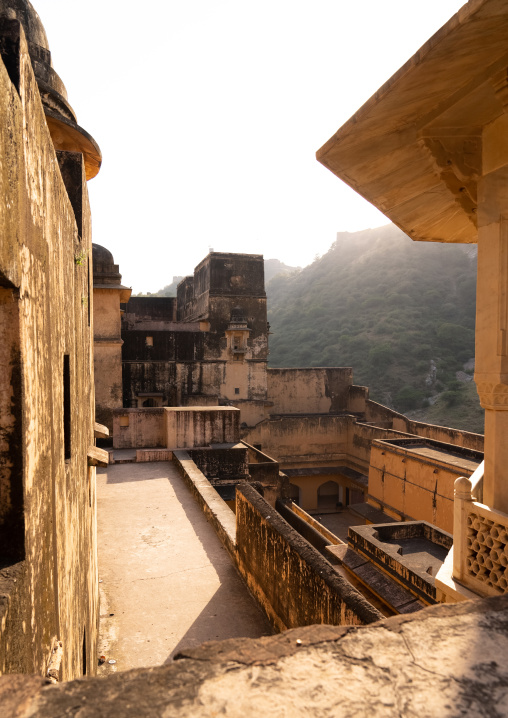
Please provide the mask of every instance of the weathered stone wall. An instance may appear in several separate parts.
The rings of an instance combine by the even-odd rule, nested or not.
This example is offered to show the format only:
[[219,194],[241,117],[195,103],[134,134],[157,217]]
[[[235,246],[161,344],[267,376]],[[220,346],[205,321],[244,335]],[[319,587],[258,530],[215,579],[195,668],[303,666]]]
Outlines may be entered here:
[[386,439],[392,439],[408,437],[408,434],[393,430],[356,422],[352,421],[349,425],[348,440],[348,455],[353,462],[358,466],[363,468],[364,472],[368,474],[368,469],[370,462],[372,442],[377,439],[381,440]]
[[127,303],[125,313],[122,318],[122,324],[123,328],[130,328],[134,329],[138,325],[147,321],[154,322],[176,322],[176,297],[131,297]]
[[95,385],[96,407],[96,420],[108,428],[111,435],[113,430],[113,410],[123,407],[122,374],[121,347],[121,340],[101,341],[95,340],[94,345],[94,374],[96,378]]
[[300,516],[293,512],[289,505],[279,499],[275,507],[288,524],[293,528],[321,554],[325,556],[326,546],[330,545],[330,540],[315,528],[310,523]]
[[120,290],[95,288],[93,292],[94,353],[94,366],[96,409],[96,419],[112,432],[113,428],[113,410],[123,406],[122,378],[122,348],[120,314]]
[[143,409],[131,409],[115,410],[113,417],[113,447],[117,449],[166,447],[166,425],[165,410],[161,408],[147,408]]
[[348,434],[351,417],[346,416],[324,415],[320,416],[280,416],[265,420],[252,429],[247,430],[244,437],[249,444],[260,444],[264,452],[274,457],[285,467],[307,463],[334,462],[345,459],[348,449]]
[[233,447],[208,449],[209,448],[195,449],[189,449],[188,452],[191,458],[207,478],[237,479],[241,478],[246,479],[248,474],[247,453],[247,448],[241,444],[238,444]]
[[452,444],[477,451],[483,451],[484,439],[482,435],[456,429],[428,424],[411,420],[402,414],[369,399],[369,389],[364,387],[354,385],[349,388],[348,405],[348,410],[355,414],[363,415],[364,422],[371,422],[385,428],[389,428],[403,433],[415,435],[438,441]]
[[422,521],[408,522],[379,525],[356,526],[349,531],[348,541],[349,545],[398,582],[426,603],[436,603],[435,571],[429,568],[433,551],[426,552],[423,547],[420,553],[400,550],[397,542],[409,539],[422,539],[435,545],[435,555],[439,555],[439,548],[443,548],[442,555],[446,554],[453,546],[453,535],[439,530],[433,525]]
[[266,718],[280,718],[284,710],[290,718],[364,716],[371,718],[390,718],[394,716],[489,718],[505,716],[508,696],[508,665],[501,658],[508,653],[508,596],[436,606],[412,614],[394,617],[372,625],[355,627],[309,626],[258,639],[239,638],[209,643],[182,651],[172,663],[163,666],[120,672],[109,677],[68,683],[54,687],[44,685],[43,679],[24,676],[0,677],[0,699],[6,715],[35,718],[72,715],[95,716],[102,718],[125,718],[159,718],[162,714],[176,718],[209,718],[213,715],[239,716],[260,715]]
[[235,515],[191,458],[188,452],[184,450],[176,450],[173,455],[173,460],[183,480],[203,511],[206,517],[213,527],[221,541],[233,560],[236,561],[236,525]]
[[[62,152],[56,158],[24,39],[17,21],[0,20],[0,34],[10,39],[1,46],[9,69],[0,61],[0,284],[2,289],[1,336],[10,347],[2,349],[1,424],[10,428],[1,447],[3,453],[0,504],[9,503],[9,492],[16,506],[15,541],[19,541],[20,513],[24,516],[24,535],[16,550],[24,556],[26,591],[17,587],[1,623],[0,654],[15,645],[23,664],[14,669],[44,675],[54,639],[63,641],[62,678],[67,679],[95,671],[97,632],[97,570],[95,554],[95,472],[87,467],[87,449],[93,442],[94,407],[89,262],[77,261],[91,253],[90,216],[82,155]],[[22,634],[14,612],[25,602],[29,608]],[[0,524],[11,516],[0,511]]]
[[365,412],[366,402],[369,396],[369,391],[367,387],[355,385],[352,385],[349,390],[348,399],[348,411],[355,414],[364,414]]
[[226,443],[237,443],[239,439],[239,410],[229,407],[189,407],[185,408],[165,408],[166,420],[166,446],[171,449],[176,448],[183,448],[204,447],[215,443],[219,444]]
[[21,562],[4,568],[0,571],[0,624],[1,628],[0,653],[0,675],[8,673],[25,673],[34,671],[30,642],[28,635],[28,628],[30,624],[30,612],[31,608],[30,589],[28,582],[28,566],[26,561]]
[[249,588],[260,604],[274,627],[278,630],[317,623],[325,623],[337,625],[357,625],[374,622],[383,616],[344,579],[336,573],[331,565],[306,541],[248,484],[242,484],[237,489],[236,520],[237,565]]
[[[475,451],[483,452],[484,448],[484,436],[482,435],[446,427],[436,426],[408,420],[407,420],[406,429],[407,433],[446,443],[452,444]],[[395,418],[393,428],[399,429],[399,420]]]
[[[177,291],[178,321],[192,321],[203,318],[208,318],[208,309],[210,305],[210,298],[214,296],[219,299],[228,297],[225,303],[229,306],[229,313],[235,305],[234,299],[243,307],[244,300],[249,297],[265,297],[264,280],[264,265],[262,255],[235,254],[212,252],[199,263],[195,269],[193,277],[186,277],[179,285]],[[225,320],[229,322],[230,314]]]
[[300,368],[274,369],[270,368],[267,372],[267,394],[274,407],[270,409],[270,414],[294,414],[339,412],[347,410],[348,403],[349,389],[352,384],[352,368]]
[[117,449],[138,448],[184,448],[205,447],[213,443],[227,443],[231,444],[239,442],[239,411],[231,407],[171,407],[115,410],[114,415],[114,426],[113,447]]

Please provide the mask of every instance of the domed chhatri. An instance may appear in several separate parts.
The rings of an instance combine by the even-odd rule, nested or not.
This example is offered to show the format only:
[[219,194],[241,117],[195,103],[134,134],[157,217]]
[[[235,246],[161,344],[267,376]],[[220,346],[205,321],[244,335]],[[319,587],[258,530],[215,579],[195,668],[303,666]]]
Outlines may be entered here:
[[83,154],[87,179],[91,179],[98,174],[102,160],[101,151],[94,139],[82,128],[78,125],[76,116],[68,101],[66,89],[58,74],[53,69],[46,32],[38,14],[28,0],[0,0],[0,16],[18,20],[22,24],[28,45],[29,54],[39,90],[48,126],[55,149],[74,152],[79,152]]
[[121,280],[121,275],[119,272],[119,266],[115,264],[113,254],[104,247],[94,243],[92,246],[93,272],[94,278],[94,283],[109,284],[120,284]]

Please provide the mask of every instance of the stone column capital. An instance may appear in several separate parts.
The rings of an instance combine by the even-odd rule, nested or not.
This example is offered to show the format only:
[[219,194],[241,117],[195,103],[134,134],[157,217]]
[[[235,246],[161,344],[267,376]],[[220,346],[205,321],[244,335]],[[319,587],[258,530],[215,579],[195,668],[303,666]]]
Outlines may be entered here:
[[508,411],[508,383],[503,383],[499,379],[495,380],[483,380],[479,378],[475,378],[478,393],[481,405],[484,409],[498,411]]

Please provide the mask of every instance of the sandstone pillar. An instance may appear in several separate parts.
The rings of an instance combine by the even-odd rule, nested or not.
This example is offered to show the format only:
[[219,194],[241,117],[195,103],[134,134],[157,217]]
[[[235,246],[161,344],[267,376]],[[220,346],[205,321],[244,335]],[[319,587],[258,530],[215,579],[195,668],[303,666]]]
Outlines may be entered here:
[[478,183],[478,268],[476,324],[476,364],[475,379],[481,404],[485,411],[485,450],[484,503],[508,514],[508,165],[486,174]]

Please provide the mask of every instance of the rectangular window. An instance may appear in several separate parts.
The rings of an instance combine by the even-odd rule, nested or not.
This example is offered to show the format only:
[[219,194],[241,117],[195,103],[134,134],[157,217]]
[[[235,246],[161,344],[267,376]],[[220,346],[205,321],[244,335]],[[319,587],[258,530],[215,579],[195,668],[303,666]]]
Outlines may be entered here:
[[63,410],[64,432],[64,452],[65,460],[69,460],[71,457],[71,399],[70,376],[70,355],[64,355],[63,368]]
[[239,388],[235,388],[235,395],[239,395],[240,391],[240,389]]
[[153,337],[151,336],[146,336],[146,340],[145,340],[147,348],[148,347],[153,347]]

